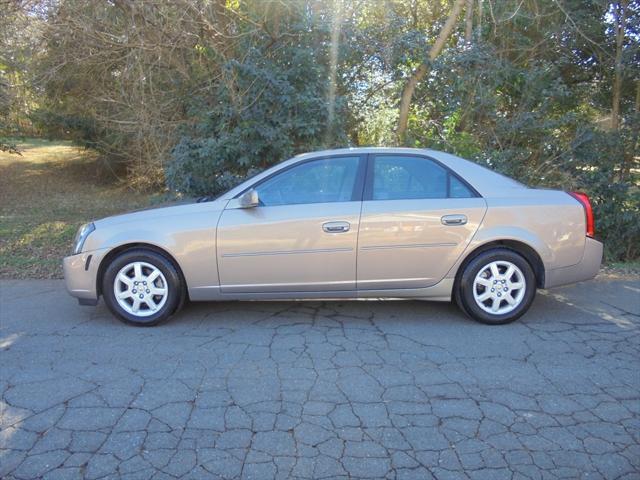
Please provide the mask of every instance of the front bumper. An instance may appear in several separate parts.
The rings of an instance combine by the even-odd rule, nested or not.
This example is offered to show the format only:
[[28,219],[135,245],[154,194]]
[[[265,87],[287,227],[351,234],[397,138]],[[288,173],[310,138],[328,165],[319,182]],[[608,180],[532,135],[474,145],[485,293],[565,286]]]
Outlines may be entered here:
[[591,279],[595,277],[599,271],[603,256],[603,244],[597,240],[587,237],[584,251],[582,259],[578,264],[567,267],[549,270],[545,274],[545,288],[549,288],[578,282]]
[[79,299],[81,304],[95,304],[98,299],[98,294],[97,277],[99,266],[103,258],[111,249],[108,248],[84,252],[67,257],[63,259],[63,268],[66,287],[68,292],[73,296]]

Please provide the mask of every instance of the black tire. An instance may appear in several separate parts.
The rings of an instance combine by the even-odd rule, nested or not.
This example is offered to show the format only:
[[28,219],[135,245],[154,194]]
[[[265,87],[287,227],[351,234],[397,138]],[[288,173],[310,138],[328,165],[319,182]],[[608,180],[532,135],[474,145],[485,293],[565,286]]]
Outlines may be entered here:
[[[500,325],[513,322],[526,313],[534,299],[536,291],[536,280],[534,272],[527,260],[515,251],[504,248],[497,248],[482,252],[472,259],[464,268],[456,284],[456,288],[454,293],[455,299],[462,311],[475,320],[482,323],[492,325]],[[475,300],[473,290],[475,277],[490,264],[496,261],[503,261],[513,263],[522,273],[525,280],[524,294],[518,306],[509,312],[501,314],[493,314],[482,309]]]
[[[133,249],[122,253],[112,260],[105,270],[102,280],[102,291],[105,303],[111,312],[119,319],[125,323],[137,326],[155,326],[167,319],[176,312],[183,303],[185,298],[185,288],[180,275],[173,263],[162,255],[146,249]],[[120,270],[134,262],[143,262],[158,268],[166,280],[167,298],[163,305],[155,313],[145,316],[137,316],[125,310],[117,301],[114,290],[114,281]]]

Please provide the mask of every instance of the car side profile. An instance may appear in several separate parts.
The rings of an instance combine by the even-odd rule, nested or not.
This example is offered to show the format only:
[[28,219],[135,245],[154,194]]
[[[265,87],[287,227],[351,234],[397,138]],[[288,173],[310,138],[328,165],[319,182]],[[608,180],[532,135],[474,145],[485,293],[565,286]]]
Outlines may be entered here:
[[455,301],[467,315],[486,324],[503,324],[516,320],[528,310],[538,288],[548,288],[594,278],[602,260],[603,245],[595,239],[593,213],[587,195],[531,188],[460,157],[432,150],[400,148],[354,148],[314,152],[297,156],[256,175],[214,200],[124,214],[95,221],[82,227],[75,239],[73,254],[63,260],[67,290],[84,305],[95,305],[101,295],[109,309],[120,319],[134,325],[154,325],[173,315],[185,301],[372,298],[408,298],[439,301]]

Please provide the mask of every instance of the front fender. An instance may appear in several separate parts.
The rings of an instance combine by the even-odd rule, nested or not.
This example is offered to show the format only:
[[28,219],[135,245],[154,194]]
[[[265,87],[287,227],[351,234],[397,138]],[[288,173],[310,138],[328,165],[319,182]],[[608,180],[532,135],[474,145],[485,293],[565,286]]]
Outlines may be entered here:
[[134,222],[121,222],[104,225],[97,222],[96,229],[87,240],[86,249],[119,249],[128,245],[149,245],[166,252],[177,262],[183,274],[188,287],[194,288],[219,284],[216,256],[216,226],[220,212],[203,211],[205,212],[194,212],[184,215],[141,218]]

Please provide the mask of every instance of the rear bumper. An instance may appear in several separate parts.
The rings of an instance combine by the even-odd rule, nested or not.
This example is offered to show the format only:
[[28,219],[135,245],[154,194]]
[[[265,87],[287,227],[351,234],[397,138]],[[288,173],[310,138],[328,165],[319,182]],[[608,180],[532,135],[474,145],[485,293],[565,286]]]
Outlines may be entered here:
[[63,268],[66,287],[68,292],[73,296],[79,299],[81,304],[95,304],[98,299],[97,277],[99,265],[104,257],[111,249],[101,249],[97,250],[89,251],[67,257],[63,259]]
[[549,288],[578,282],[591,279],[595,277],[599,271],[603,255],[603,243],[588,237],[587,236],[586,240],[584,253],[582,259],[578,264],[568,267],[550,270],[545,273],[545,288]]

